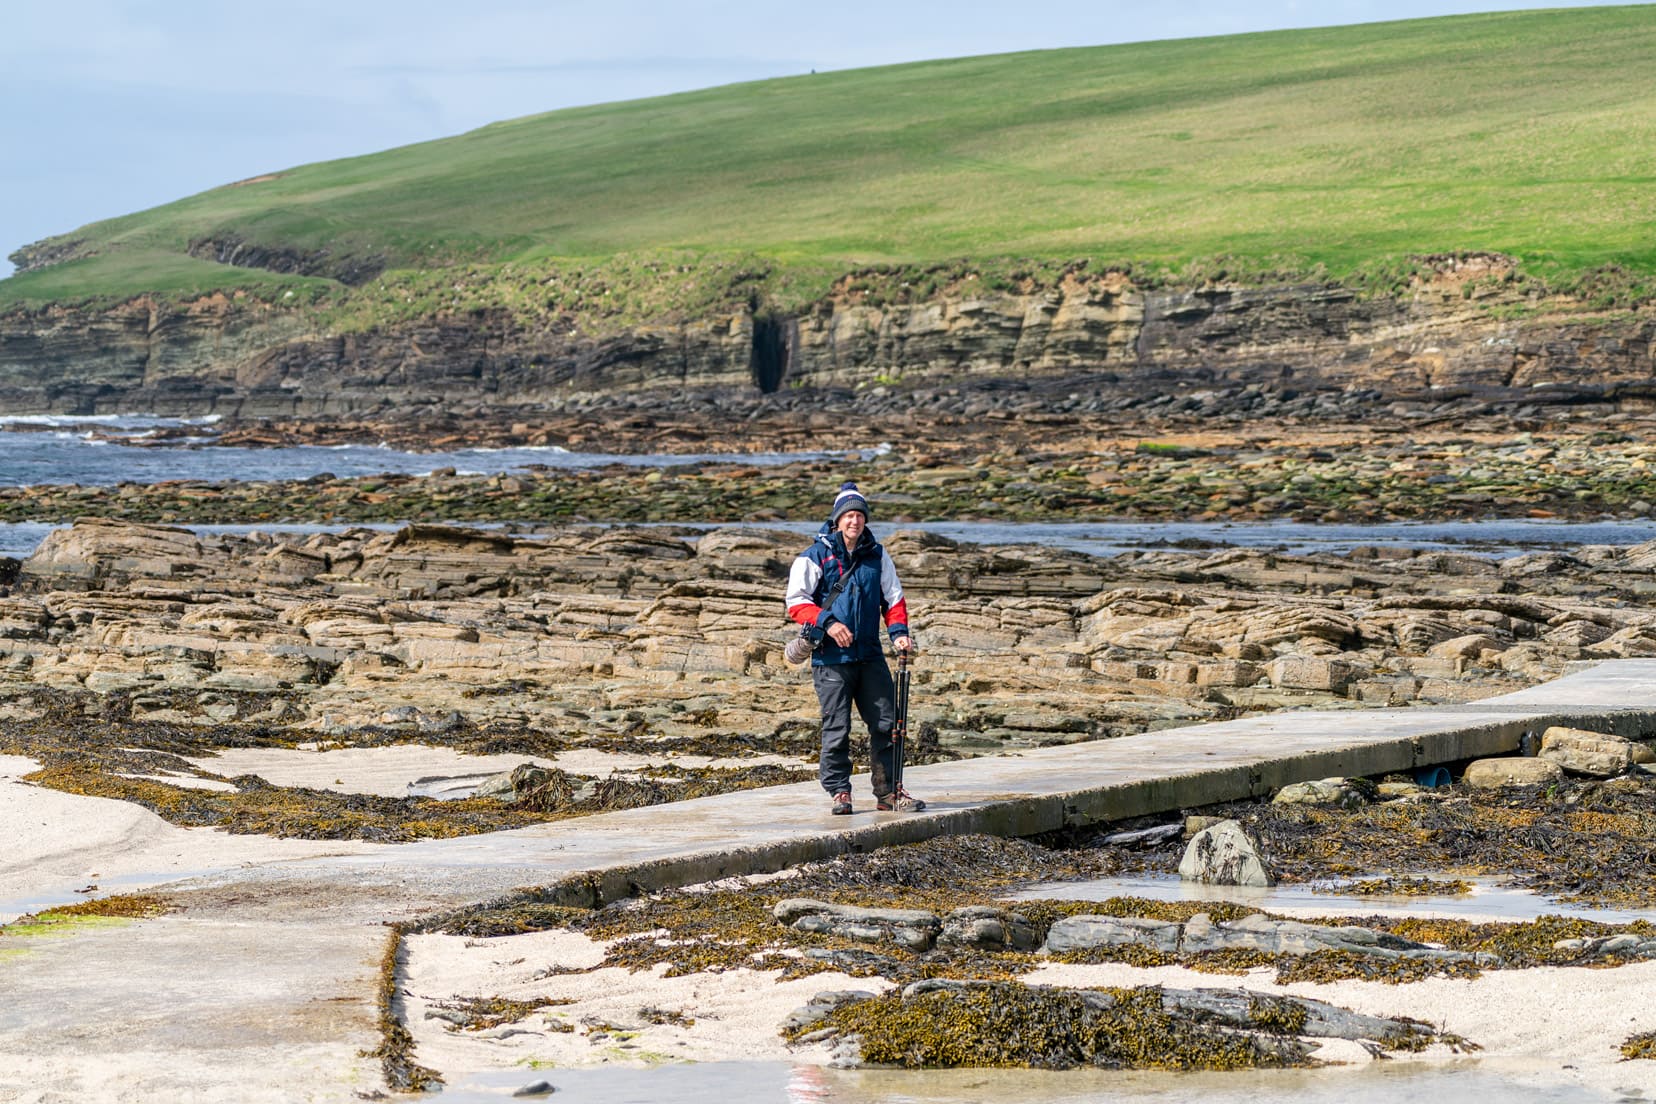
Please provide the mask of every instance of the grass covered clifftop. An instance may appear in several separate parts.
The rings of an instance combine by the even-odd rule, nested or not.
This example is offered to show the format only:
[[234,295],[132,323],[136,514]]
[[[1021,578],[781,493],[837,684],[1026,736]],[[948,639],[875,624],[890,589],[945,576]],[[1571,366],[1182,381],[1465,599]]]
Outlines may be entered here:
[[629,271],[687,271],[717,257],[716,295],[730,295],[732,258],[752,257],[755,294],[803,303],[859,267],[928,268],[968,257],[980,272],[1081,260],[1130,268],[1139,282],[1326,278],[1382,286],[1422,255],[1488,251],[1516,258],[1521,274],[1556,288],[1639,302],[1656,286],[1656,169],[1649,157],[1656,107],[1642,76],[1656,63],[1656,5],[1486,15],[981,57],[785,78],[508,120],[452,138],[269,174],[73,232],[18,251],[20,274],[0,283],[0,304],[245,288],[262,296],[365,303],[385,277],[398,286],[385,305],[476,305],[495,271],[522,296],[522,271],[581,273],[584,287],[619,254]]

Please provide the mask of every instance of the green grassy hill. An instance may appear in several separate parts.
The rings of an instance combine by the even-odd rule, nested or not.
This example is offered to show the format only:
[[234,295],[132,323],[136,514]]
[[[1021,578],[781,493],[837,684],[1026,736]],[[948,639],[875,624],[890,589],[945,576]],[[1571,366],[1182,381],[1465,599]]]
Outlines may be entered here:
[[1475,16],[983,57],[787,78],[514,119],[448,139],[278,173],[67,233],[77,259],[0,282],[0,301],[319,282],[191,259],[185,249],[200,239],[236,240],[271,249],[382,259],[394,270],[465,264],[470,271],[523,261],[758,255],[781,269],[840,271],[866,264],[924,264],[962,257],[1131,263],[1146,273],[1180,274],[1223,263],[1232,273],[1363,275],[1418,254],[1486,249],[1518,256],[1528,274],[1564,283],[1611,264],[1643,276],[1656,271],[1656,5]]

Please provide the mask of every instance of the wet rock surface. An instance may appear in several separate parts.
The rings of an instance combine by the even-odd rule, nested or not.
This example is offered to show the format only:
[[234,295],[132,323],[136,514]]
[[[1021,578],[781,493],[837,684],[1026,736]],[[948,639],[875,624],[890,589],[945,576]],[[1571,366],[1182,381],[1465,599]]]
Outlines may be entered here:
[[[392,474],[283,481],[192,479],[145,485],[0,487],[0,521],[63,521],[92,515],[153,522],[232,523],[435,520],[540,523],[586,519],[631,522],[805,521],[820,518],[826,491],[851,477],[878,497],[876,520],[1295,520],[1337,522],[1501,518],[1646,518],[1656,506],[1656,417],[1640,413],[1548,421],[1508,415],[1414,417],[1380,412],[1371,395],[1314,416],[1253,420],[1246,405],[1227,418],[1204,414],[1202,401],[1161,393],[1156,410],[1132,412],[1057,411],[997,392],[979,402],[946,394],[937,410],[909,395],[767,399],[744,414],[711,402],[682,409],[599,405],[586,412],[491,428],[488,423],[291,425],[252,439],[230,430],[222,442],[266,445],[399,441],[416,450],[531,444],[597,453],[650,454],[653,462],[574,469],[532,466],[499,475],[468,475],[441,468],[427,476]],[[1570,567],[1555,552],[1513,566],[1515,579]],[[778,464],[755,464],[737,453],[830,454]]]

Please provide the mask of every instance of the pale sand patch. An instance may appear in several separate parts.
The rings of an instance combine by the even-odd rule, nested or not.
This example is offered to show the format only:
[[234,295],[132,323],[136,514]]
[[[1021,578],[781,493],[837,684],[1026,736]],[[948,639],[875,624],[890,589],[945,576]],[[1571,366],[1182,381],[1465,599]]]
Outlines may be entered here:
[[[670,978],[660,976],[665,966],[639,973],[613,968],[586,973],[539,976],[551,966],[585,968],[602,960],[604,945],[572,932],[547,932],[486,939],[433,935],[411,936],[407,941],[406,1022],[415,1039],[417,1060],[449,1075],[526,1067],[531,1062],[552,1067],[587,1067],[616,1064],[641,1065],[664,1061],[799,1061],[821,1064],[828,1054],[824,1048],[789,1049],[778,1034],[780,1021],[820,991],[849,989],[882,992],[890,983],[829,973],[778,983],[775,974],[742,969]],[[445,1022],[425,1016],[441,1002],[459,996],[520,999],[569,998],[575,1003],[550,1007],[521,1022],[481,1032],[449,1031]],[[691,1025],[650,1024],[645,1009],[657,1009],[695,1021]],[[566,1023],[575,1029],[567,1033],[548,1030],[547,1021]],[[604,1032],[599,1023],[626,1030],[624,1037]]]
[[301,787],[392,797],[407,797],[409,784],[435,777],[489,776],[508,772],[526,762],[590,776],[606,777],[614,771],[624,772],[672,763],[689,769],[744,767],[774,764],[802,766],[799,760],[772,755],[737,759],[700,756],[654,756],[612,753],[596,749],[573,749],[550,758],[516,754],[472,755],[441,747],[411,744],[379,747],[312,750],[277,748],[228,749],[214,756],[186,757],[194,766],[228,778],[252,773],[277,786]]
[[141,889],[210,871],[275,860],[368,852],[386,846],[352,841],[309,841],[229,834],[216,829],[177,827],[139,806],[122,801],[63,793],[21,782],[20,777],[40,768],[37,762],[22,756],[0,755],[0,866],[0,924],[42,907]]
[[238,789],[233,783],[173,772],[161,772],[153,774],[118,775],[128,779],[153,781],[188,789],[199,789],[217,792],[234,792]]

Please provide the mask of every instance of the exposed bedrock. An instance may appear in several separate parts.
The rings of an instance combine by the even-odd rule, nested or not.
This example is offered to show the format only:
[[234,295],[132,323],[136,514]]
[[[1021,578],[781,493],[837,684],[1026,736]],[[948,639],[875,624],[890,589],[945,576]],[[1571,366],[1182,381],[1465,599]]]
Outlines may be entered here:
[[432,316],[349,334],[326,332],[315,315],[221,294],[178,305],[139,299],[104,309],[15,309],[0,317],[0,409],[89,413],[128,410],[258,417],[534,406],[582,395],[670,388],[761,391],[904,380],[967,382],[1005,377],[1081,378],[1101,394],[1251,386],[1284,391],[1372,389],[1384,397],[1457,394],[1551,403],[1606,399],[1636,410],[1656,402],[1655,318],[1640,313],[1591,314],[1570,303],[1528,299],[1498,302],[1448,277],[1401,298],[1366,296],[1336,285],[1143,290],[1116,274],[1071,277],[1047,290],[950,296],[905,304],[875,304],[841,290],[792,315],[744,308],[615,328],[613,322],[564,315],[525,323],[503,310]]
[[[135,719],[283,717],[330,735],[373,726],[414,731],[458,715],[476,724],[695,739],[717,729],[777,746],[788,732],[813,733],[817,708],[806,675],[781,663],[790,630],[781,603],[786,567],[803,538],[775,530],[561,527],[530,536],[422,524],[394,532],[217,535],[88,519],[48,536],[0,595],[0,713],[22,710],[43,690],[125,695]],[[1262,710],[1463,703],[1556,677],[1574,660],[1656,655],[1656,615],[1643,601],[1656,571],[1656,546],[1580,548],[1553,573],[1535,574],[1536,556],[1497,558],[1438,552],[1296,557],[1256,550],[1134,552],[1106,558],[1035,546],[979,547],[901,528],[883,537],[902,569],[921,647],[911,721],[916,754],[963,755],[1102,738]]]

